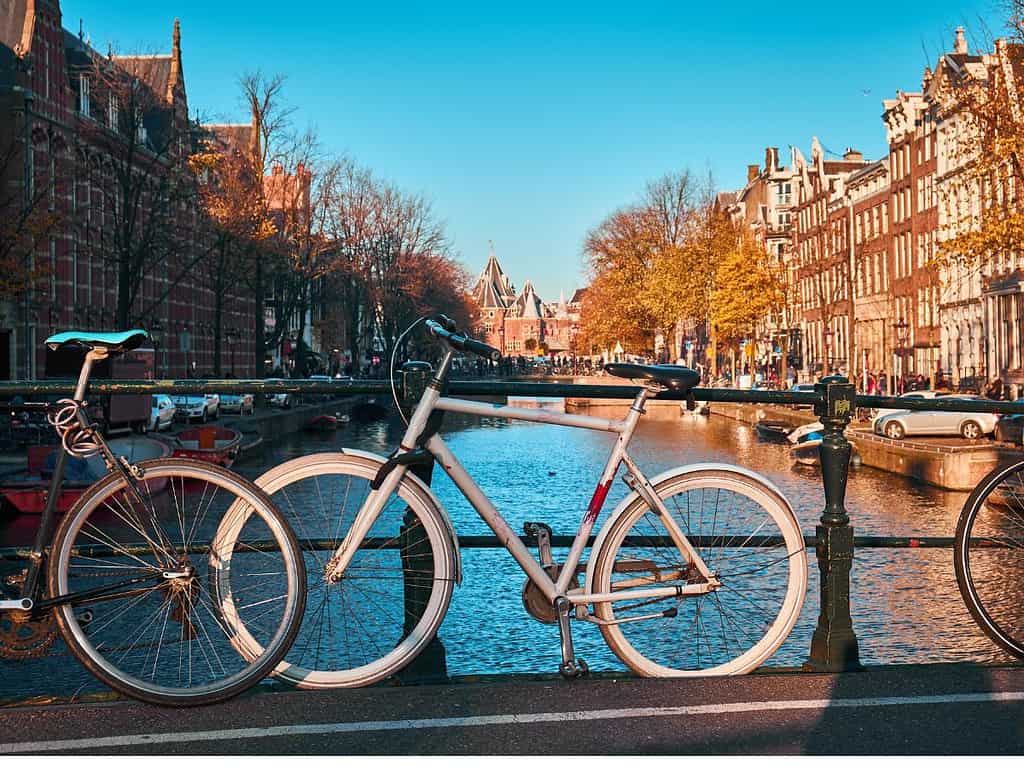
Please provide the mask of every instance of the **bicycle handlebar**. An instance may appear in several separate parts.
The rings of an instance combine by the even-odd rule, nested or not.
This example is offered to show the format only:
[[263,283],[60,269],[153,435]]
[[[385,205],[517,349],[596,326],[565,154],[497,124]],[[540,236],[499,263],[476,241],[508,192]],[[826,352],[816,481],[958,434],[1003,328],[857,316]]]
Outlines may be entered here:
[[[427,320],[426,325],[430,334],[444,341],[455,349],[472,353],[484,358],[497,362],[501,357],[500,351],[484,343],[454,332],[454,323],[446,318],[441,321]],[[450,330],[443,326],[442,322],[447,326]]]

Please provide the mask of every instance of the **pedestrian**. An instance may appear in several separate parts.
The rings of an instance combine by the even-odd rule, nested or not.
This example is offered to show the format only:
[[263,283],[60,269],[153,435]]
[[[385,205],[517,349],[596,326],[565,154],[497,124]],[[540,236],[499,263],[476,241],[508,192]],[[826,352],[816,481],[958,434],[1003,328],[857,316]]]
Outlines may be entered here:
[[879,371],[877,378],[877,387],[880,395],[885,396],[889,394],[888,385],[888,378],[885,370],[883,369]]

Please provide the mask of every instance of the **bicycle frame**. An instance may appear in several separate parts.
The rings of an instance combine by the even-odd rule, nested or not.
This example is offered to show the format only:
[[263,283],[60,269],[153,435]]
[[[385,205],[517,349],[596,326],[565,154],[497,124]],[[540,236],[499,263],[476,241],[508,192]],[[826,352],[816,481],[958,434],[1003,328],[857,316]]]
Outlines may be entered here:
[[[426,428],[428,418],[436,410],[566,426],[619,434],[579,526],[565,563],[557,579],[552,579],[438,435],[432,435],[423,444],[481,518],[493,531],[527,576],[552,603],[562,596],[575,605],[631,599],[705,594],[718,587],[719,582],[675,523],[647,478],[628,455],[627,448],[649,396],[660,389],[646,386],[637,395],[623,420],[615,420],[451,398],[441,395],[454,352],[448,350],[412,415],[397,454],[407,453],[414,450]],[[626,593],[584,593],[584,589],[569,589],[590,536],[621,463],[626,465],[625,482],[660,515],[669,535],[704,579],[706,583],[630,590]],[[369,532],[392,492],[396,490],[408,468],[399,464],[386,477],[378,489],[370,492],[355,518],[348,534],[332,557],[326,574],[332,580],[339,580],[363,539]],[[620,591],[631,582],[617,582]]]
[[[29,612],[39,611],[64,604],[98,600],[109,594],[118,593],[121,588],[155,579],[151,576],[142,576],[90,590],[69,594],[53,599],[40,599],[42,592],[42,575],[46,561],[46,550],[53,537],[55,527],[57,502],[64,477],[68,453],[61,443],[57,456],[47,495],[46,502],[31,550],[20,598],[12,600],[0,600],[0,609],[14,609]],[[106,348],[92,348],[86,353],[73,396],[73,400],[80,404],[84,402],[88,383],[94,363],[106,358],[109,353]],[[109,472],[117,470],[123,475],[132,491],[141,499],[140,491],[130,470],[119,461],[100,434],[93,432]],[[93,425],[83,409],[78,409],[77,416],[81,429],[92,429]]]

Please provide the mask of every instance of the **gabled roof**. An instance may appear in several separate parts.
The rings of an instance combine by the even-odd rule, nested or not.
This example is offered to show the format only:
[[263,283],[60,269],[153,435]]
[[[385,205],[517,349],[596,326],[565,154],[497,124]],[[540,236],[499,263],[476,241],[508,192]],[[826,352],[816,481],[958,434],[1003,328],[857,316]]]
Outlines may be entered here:
[[5,45],[20,55],[25,55],[28,51],[24,49],[32,44],[32,26],[34,22],[34,14],[29,16],[27,0],[10,0],[0,3],[0,44]]
[[479,308],[508,308],[516,299],[514,289],[510,281],[501,268],[492,250],[489,256],[487,263],[473,291],[473,296]]
[[146,83],[155,93],[162,96],[167,93],[171,78],[171,67],[172,57],[168,55],[156,55],[152,56],[115,56],[111,59],[122,69]]
[[516,316],[526,319],[541,319],[543,316],[543,306],[541,301],[535,291],[531,281],[527,280],[525,284],[522,292],[515,302],[515,308],[514,312]]
[[213,124],[204,126],[223,149],[231,149],[237,151],[242,151],[248,149],[251,140],[253,127],[251,124]]

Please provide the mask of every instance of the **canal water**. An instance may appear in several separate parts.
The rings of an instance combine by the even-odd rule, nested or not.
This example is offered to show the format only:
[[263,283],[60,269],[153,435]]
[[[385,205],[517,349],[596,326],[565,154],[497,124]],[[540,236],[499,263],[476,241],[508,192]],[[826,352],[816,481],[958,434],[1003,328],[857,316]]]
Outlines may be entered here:
[[[854,560],[851,591],[853,617],[862,662],[869,665],[967,661],[994,663],[1013,661],[981,634],[964,608],[955,583],[951,549],[859,549]],[[574,534],[614,440],[614,435],[569,428],[448,414],[442,432],[446,441],[516,531],[527,521],[545,521],[556,534]],[[555,672],[560,658],[557,626],[535,622],[523,608],[520,594],[526,578],[504,548],[463,550],[464,578],[440,631],[450,675]],[[752,427],[722,417],[685,414],[675,421],[642,420],[629,452],[649,476],[677,465],[709,461],[739,464],[759,472],[776,484],[791,501],[806,535],[813,533],[824,502],[819,470],[794,467],[785,446],[761,442]],[[846,503],[857,535],[952,536],[965,495],[917,485],[905,478],[865,468],[851,472]],[[348,447],[385,454],[399,442],[401,423],[389,420],[365,424],[352,423],[330,434],[297,434],[266,447],[261,455],[236,464],[235,469],[252,478],[286,460],[306,454]],[[105,689],[73,660],[59,641],[45,660],[1,661],[0,699],[93,692]],[[818,570],[810,551],[808,591],[801,617],[790,638],[765,665],[796,668],[806,661],[818,612]],[[490,535],[490,531],[443,473],[436,472],[433,485],[460,535]],[[573,622],[577,652],[596,671],[624,670],[622,663],[607,649],[596,626]],[[604,509],[606,514],[628,492],[624,484],[616,480]],[[555,550],[556,561],[566,552]]]
[[[1003,662],[1012,660],[981,634],[964,608],[953,575],[952,549],[858,549],[852,576],[852,612],[863,664],[966,661]],[[545,521],[556,534],[574,535],[614,440],[614,435],[564,427],[447,414],[442,435],[467,469],[517,532],[526,521]],[[533,621],[520,602],[525,577],[505,549],[464,549],[464,577],[440,632],[451,675],[555,671],[560,658],[557,627]],[[806,534],[813,534],[824,503],[819,470],[793,466],[786,446],[761,441],[752,427],[722,417],[685,415],[674,421],[642,420],[629,452],[649,476],[677,465],[709,461],[740,464],[763,474],[785,492]],[[846,504],[857,535],[952,536],[966,495],[918,485],[905,478],[871,469],[851,471]],[[268,448],[262,463],[237,466],[250,476],[290,458],[336,447],[351,447],[384,454],[393,449],[402,434],[400,422],[384,421],[352,425],[314,441],[302,434]],[[796,667],[806,661],[818,612],[818,569],[810,551],[808,591],[800,622],[767,666]],[[460,535],[488,535],[492,533],[443,472],[435,472],[433,486]],[[573,623],[577,651],[594,670],[622,670],[622,664],[606,647],[595,625]],[[619,480],[609,494],[605,514],[629,491]],[[555,550],[556,562],[566,553]]]

